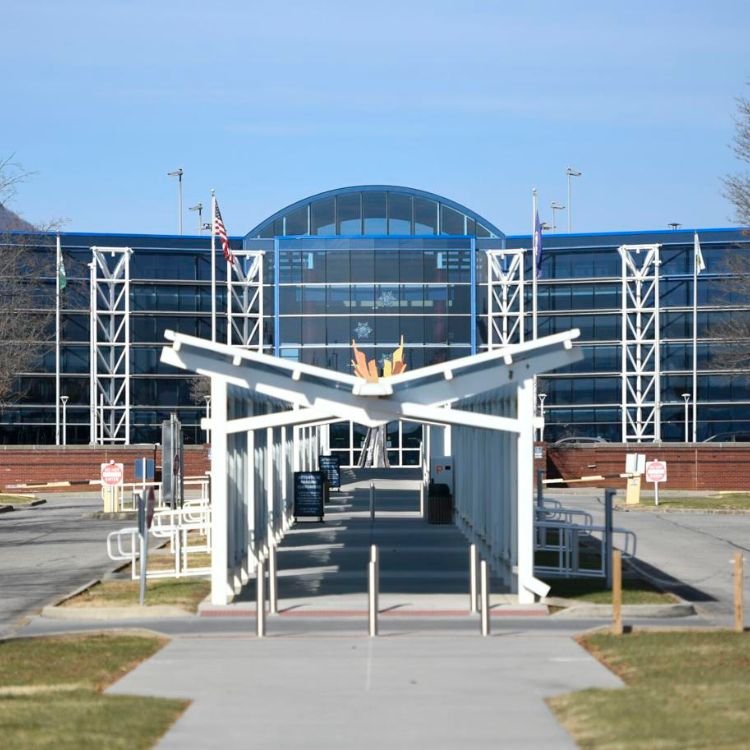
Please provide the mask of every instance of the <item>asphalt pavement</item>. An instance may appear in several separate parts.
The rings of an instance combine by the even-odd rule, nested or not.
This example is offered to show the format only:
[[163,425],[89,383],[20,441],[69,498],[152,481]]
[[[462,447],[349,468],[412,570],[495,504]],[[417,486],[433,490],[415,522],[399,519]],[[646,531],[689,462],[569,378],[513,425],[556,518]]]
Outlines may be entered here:
[[97,493],[67,493],[56,495],[50,495],[46,504],[28,508],[21,506],[11,512],[0,514],[0,636],[11,634],[21,626],[26,618],[75,589],[107,573],[114,565],[107,555],[105,542],[108,533],[114,529],[134,525],[132,521],[105,520],[93,518],[91,514],[102,509],[102,501]]

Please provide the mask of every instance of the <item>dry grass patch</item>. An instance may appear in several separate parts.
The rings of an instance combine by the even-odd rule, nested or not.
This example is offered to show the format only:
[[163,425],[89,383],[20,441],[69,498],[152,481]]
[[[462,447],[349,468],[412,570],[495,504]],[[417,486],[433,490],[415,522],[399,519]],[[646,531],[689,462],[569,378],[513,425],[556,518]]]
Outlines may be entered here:
[[103,696],[100,691],[160,649],[167,641],[161,638],[126,635],[88,635],[5,640],[0,642],[0,746],[14,749],[106,747],[120,749],[151,748],[188,705],[183,701],[125,696]]
[[628,687],[622,690],[588,690],[553,698],[548,702],[583,750],[598,748],[629,750],[645,748],[675,749],[696,748],[747,748],[750,734],[750,636],[729,632],[690,632],[652,633],[642,632],[622,637],[599,634],[581,638],[581,643],[601,661],[622,678]]
[[[145,605],[169,605],[182,607],[189,612],[196,612],[199,603],[210,593],[210,581],[204,578],[170,578],[151,580],[147,582]],[[75,597],[64,602],[61,606],[70,607],[113,607],[134,606],[139,604],[139,580],[107,580],[91,587]]]

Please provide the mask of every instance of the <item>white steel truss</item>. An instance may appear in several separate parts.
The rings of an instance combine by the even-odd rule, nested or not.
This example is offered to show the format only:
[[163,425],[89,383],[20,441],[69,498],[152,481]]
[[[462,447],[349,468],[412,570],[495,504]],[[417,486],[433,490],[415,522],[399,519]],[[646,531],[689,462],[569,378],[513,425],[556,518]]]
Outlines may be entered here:
[[90,266],[90,426],[91,444],[130,444],[130,273],[129,266],[132,249],[128,247],[95,247],[91,248],[93,257]]
[[263,252],[251,250],[234,250],[235,262],[227,265],[227,313],[228,317],[227,334],[227,343],[231,345],[263,351]]
[[659,302],[660,244],[645,245],[624,245],[619,248],[622,264],[622,442],[647,442],[660,440],[660,329]]
[[520,249],[486,250],[488,278],[488,349],[524,342],[524,250]]

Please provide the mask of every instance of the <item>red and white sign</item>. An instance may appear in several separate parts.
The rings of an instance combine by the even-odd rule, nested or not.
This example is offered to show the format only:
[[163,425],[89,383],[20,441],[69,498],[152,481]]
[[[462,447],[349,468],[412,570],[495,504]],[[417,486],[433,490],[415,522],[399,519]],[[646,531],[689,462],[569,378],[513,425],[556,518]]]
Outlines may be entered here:
[[115,463],[113,460],[108,463],[101,463],[101,480],[103,485],[110,486],[118,486],[123,484],[124,466],[122,463]]
[[653,483],[667,482],[667,465],[666,461],[654,460],[646,463],[645,470],[645,481]]

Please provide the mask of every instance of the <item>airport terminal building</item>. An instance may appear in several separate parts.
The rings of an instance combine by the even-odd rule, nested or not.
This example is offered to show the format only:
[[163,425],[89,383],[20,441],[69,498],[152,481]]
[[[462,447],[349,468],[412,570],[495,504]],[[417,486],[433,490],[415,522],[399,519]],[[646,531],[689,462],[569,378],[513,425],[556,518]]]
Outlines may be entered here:
[[[243,347],[351,374],[352,340],[368,359],[384,360],[404,340],[405,361],[411,370],[542,336],[579,328],[582,360],[543,376],[537,382],[536,405],[545,420],[543,439],[550,441],[567,436],[591,436],[619,442],[699,441],[724,432],[750,432],[750,401],[745,380],[724,361],[726,320],[750,314],[750,298],[741,298],[726,285],[730,255],[750,251],[750,239],[738,229],[699,229],[585,234],[543,233],[540,273],[533,273],[532,235],[506,236],[494,223],[452,200],[411,188],[378,185],[348,187],[305,198],[260,222],[245,235],[229,238],[235,262],[227,265],[218,249],[212,274],[211,237],[67,233],[40,239],[19,234],[3,237],[3,242],[30,242],[49,260],[49,295],[35,296],[23,314],[59,312],[51,342],[35,371],[21,374],[21,399],[0,411],[0,444],[127,444],[159,441],[161,422],[177,412],[188,444],[207,441],[199,421],[210,409],[210,399],[201,395],[193,377],[160,361],[165,329]],[[421,425],[398,421],[387,426],[387,446],[391,465],[417,465],[420,455]],[[343,422],[330,426],[330,445],[346,465],[356,465],[367,428]],[[62,257],[67,283],[59,289],[56,257]],[[696,266],[696,232],[705,269]]]

